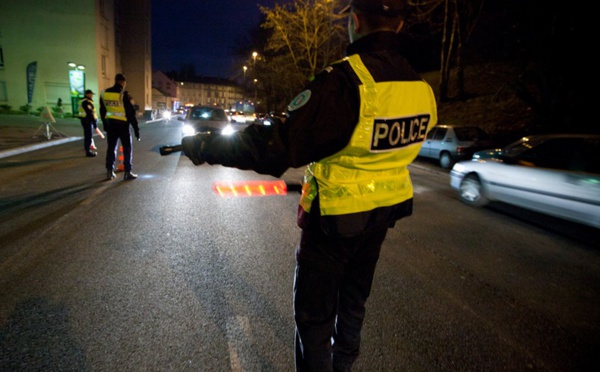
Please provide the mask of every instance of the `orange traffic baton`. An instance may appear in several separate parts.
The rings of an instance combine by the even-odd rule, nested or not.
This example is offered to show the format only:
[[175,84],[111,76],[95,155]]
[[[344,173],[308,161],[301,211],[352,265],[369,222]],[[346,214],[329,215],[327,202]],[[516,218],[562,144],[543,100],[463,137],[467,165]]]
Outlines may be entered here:
[[119,150],[118,159],[119,165],[118,163],[117,170],[120,171],[124,171],[124,161],[123,146],[119,146]]

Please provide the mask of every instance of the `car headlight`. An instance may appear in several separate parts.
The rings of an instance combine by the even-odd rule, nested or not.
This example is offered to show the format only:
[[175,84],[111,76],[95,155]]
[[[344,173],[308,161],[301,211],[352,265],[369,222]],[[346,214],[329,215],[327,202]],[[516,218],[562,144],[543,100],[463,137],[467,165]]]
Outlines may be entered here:
[[228,125],[222,129],[221,134],[224,135],[230,135],[235,132],[234,128],[230,125]]
[[455,163],[452,170],[459,173],[464,173],[466,169],[466,167],[460,163]]
[[188,136],[195,135],[196,131],[194,127],[192,125],[188,124],[184,124],[182,128],[182,132],[183,136]]

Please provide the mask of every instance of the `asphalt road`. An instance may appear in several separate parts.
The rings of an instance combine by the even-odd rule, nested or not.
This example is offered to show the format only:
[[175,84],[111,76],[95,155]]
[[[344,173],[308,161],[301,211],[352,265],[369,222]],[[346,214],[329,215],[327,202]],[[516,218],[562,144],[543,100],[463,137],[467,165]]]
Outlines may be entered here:
[[[295,249],[300,231],[295,223],[298,195],[222,198],[211,189],[216,181],[274,180],[251,172],[206,165],[197,167],[179,154],[159,156],[159,146],[180,141],[178,125],[159,122],[142,126],[142,142],[134,142],[134,170],[140,176],[136,181],[105,180],[103,157],[84,158],[78,141],[0,159],[0,370],[159,371],[293,371],[293,338],[292,287]],[[499,205],[479,210],[460,203],[448,185],[448,173],[424,161],[410,167],[415,188],[415,214],[399,222],[384,244],[364,324],[362,350],[355,371],[596,371],[600,365],[600,260],[597,230]],[[288,171],[282,179],[297,183],[301,169]],[[99,153],[103,155],[106,143],[98,141]]]

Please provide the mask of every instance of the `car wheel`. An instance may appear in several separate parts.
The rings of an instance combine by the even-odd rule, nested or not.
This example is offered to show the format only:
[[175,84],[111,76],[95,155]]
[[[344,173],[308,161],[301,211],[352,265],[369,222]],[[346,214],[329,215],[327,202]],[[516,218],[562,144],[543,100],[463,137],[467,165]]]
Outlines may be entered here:
[[454,161],[450,154],[446,152],[444,152],[440,154],[439,161],[441,167],[445,169],[450,169],[454,165]]
[[489,200],[484,196],[483,186],[478,176],[474,174],[470,174],[465,176],[460,185],[459,194],[461,201],[472,206],[478,207],[482,207],[488,204]]

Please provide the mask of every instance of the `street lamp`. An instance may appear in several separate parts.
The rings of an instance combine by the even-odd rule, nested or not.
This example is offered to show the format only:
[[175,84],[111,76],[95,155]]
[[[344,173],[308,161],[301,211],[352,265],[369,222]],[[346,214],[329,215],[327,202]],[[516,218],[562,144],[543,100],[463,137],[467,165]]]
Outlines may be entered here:
[[257,83],[258,81],[255,77],[254,82],[255,92],[254,99],[254,103],[256,106],[257,98]]

